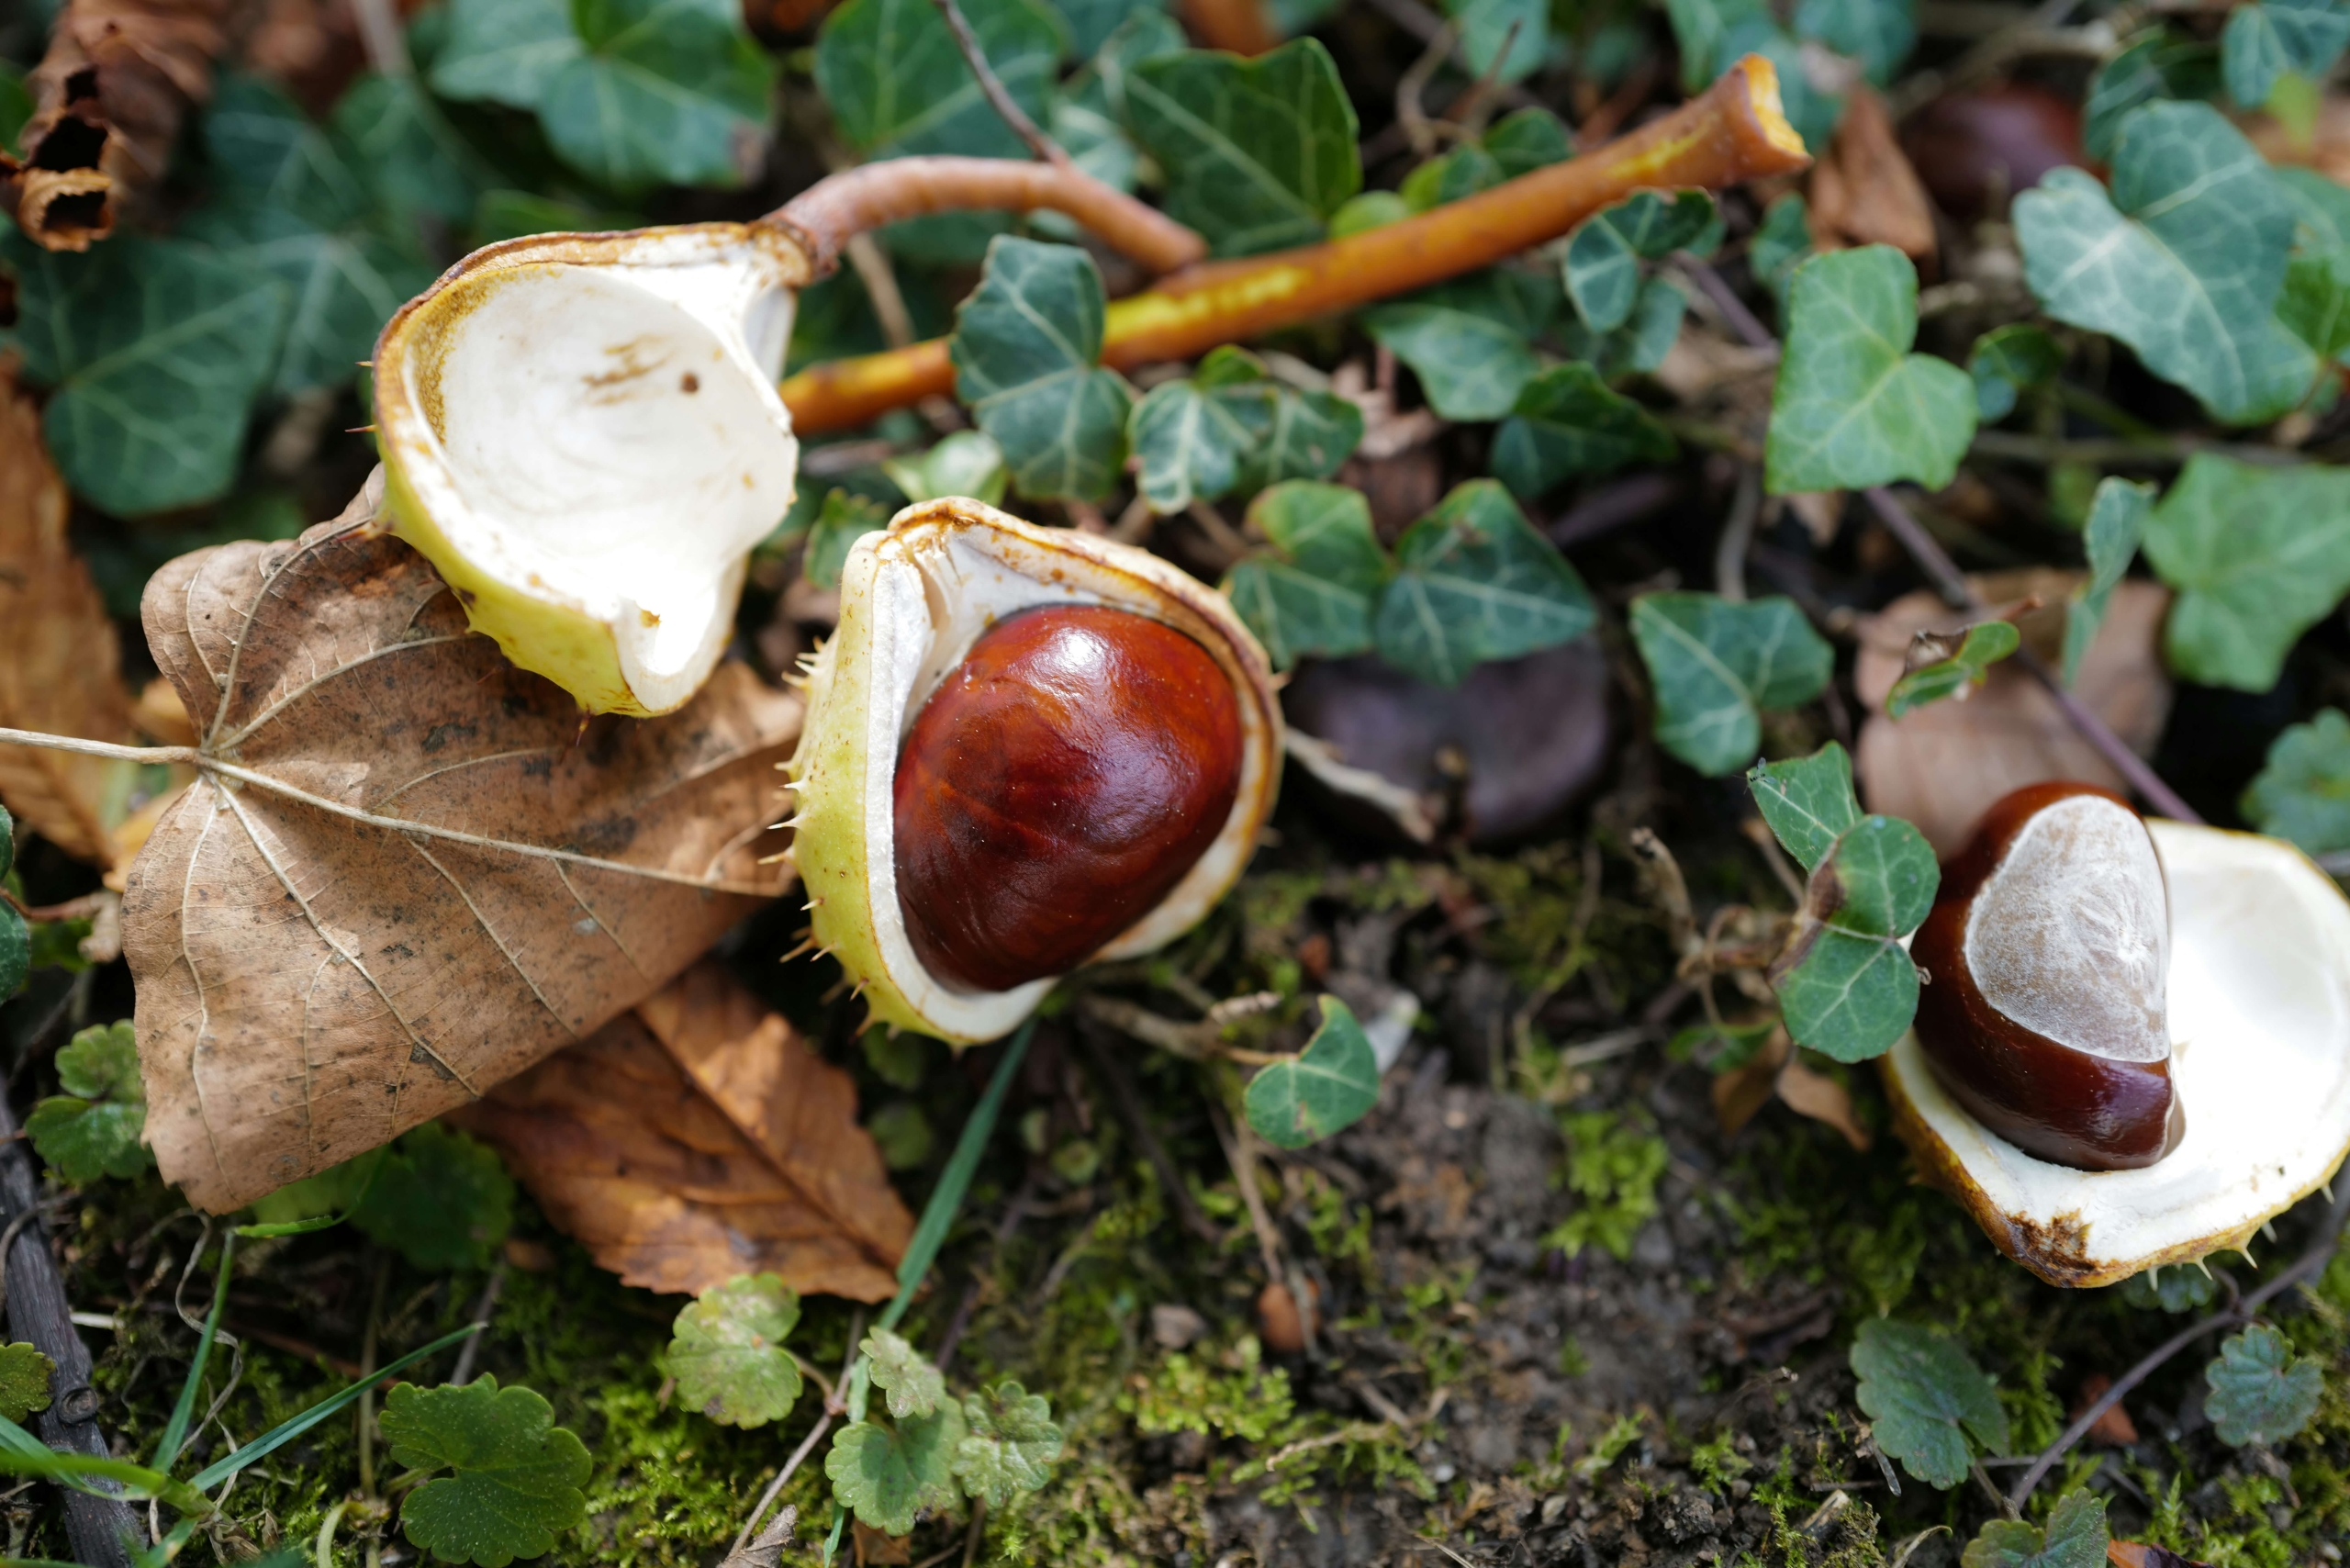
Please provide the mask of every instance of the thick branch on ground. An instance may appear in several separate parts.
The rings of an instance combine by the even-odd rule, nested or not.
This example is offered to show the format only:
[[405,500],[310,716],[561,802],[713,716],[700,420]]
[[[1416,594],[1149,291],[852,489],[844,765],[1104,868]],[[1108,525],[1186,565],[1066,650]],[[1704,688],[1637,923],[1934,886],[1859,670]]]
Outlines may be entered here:
[[[1779,111],[1776,74],[1767,61],[1749,55],[1680,110],[1592,152],[1537,171],[1409,219],[1326,243],[1250,259],[1199,265],[1109,308],[1102,362],[1115,368],[1181,358],[1474,271],[1563,234],[1592,213],[1640,188],[1718,187],[1804,167],[1809,158]],[[952,393],[954,374],[943,340],[891,353],[818,365],[786,381],[783,394],[799,429],[812,432],[854,426],[930,395]],[[797,201],[782,216],[807,229]],[[842,181],[895,164],[852,170]],[[1000,165],[1041,172],[1041,165]]]

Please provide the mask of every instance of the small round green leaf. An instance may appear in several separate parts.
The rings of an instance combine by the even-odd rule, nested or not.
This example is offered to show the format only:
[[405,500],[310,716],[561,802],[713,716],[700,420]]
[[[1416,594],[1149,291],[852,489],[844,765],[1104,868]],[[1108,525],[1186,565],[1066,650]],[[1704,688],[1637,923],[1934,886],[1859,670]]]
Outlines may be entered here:
[[892,1417],[901,1419],[932,1416],[946,1399],[943,1373],[909,1341],[890,1329],[875,1329],[867,1335],[859,1348],[869,1361],[872,1383],[885,1391],[887,1408]]
[[2101,1568],[2107,1560],[2109,1540],[2103,1498],[2084,1490],[2065,1495],[2051,1512],[2045,1530],[2021,1520],[1994,1520],[1986,1524],[1962,1554],[1962,1568]]
[[801,1392],[802,1379],[797,1362],[783,1345],[800,1317],[800,1299],[774,1273],[744,1274],[705,1291],[678,1313],[664,1362],[682,1402],[721,1424],[752,1428],[782,1417]]
[[924,1512],[953,1506],[958,1495],[952,1468],[968,1428],[961,1404],[946,1401],[932,1416],[900,1421],[893,1428],[869,1420],[851,1424],[836,1435],[824,1464],[836,1500],[869,1528],[900,1537],[910,1532]]
[[50,1406],[54,1361],[31,1343],[19,1342],[0,1346],[0,1417],[20,1424],[31,1415],[46,1409]]
[[444,1562],[471,1562],[478,1568],[503,1568],[517,1558],[537,1558],[553,1550],[559,1535],[577,1527],[586,1518],[585,1484],[592,1469],[587,1449],[573,1432],[554,1425],[552,1406],[528,1387],[502,1388],[487,1373],[471,1383],[428,1390],[405,1383],[392,1389],[379,1421],[396,1464],[413,1469],[451,1470],[453,1474],[427,1481],[408,1495],[401,1506],[401,1525],[408,1541]]
[[2277,1329],[2257,1324],[2222,1342],[2221,1355],[2207,1366],[2205,1376],[2210,1389],[2203,1408],[2222,1441],[2235,1447],[2279,1442],[2300,1431],[2314,1414],[2323,1383],[2322,1367],[2314,1357],[2292,1357],[2290,1344]]
[[1971,1460],[1969,1439],[1995,1451],[2007,1446],[2009,1421],[1992,1383],[1949,1336],[1920,1325],[1881,1318],[1863,1323],[1850,1354],[1851,1367],[1859,1379],[1857,1401],[1872,1420],[1877,1445],[1911,1474],[1940,1490],[1950,1490],[1966,1475]]
[[968,1433],[957,1446],[953,1470],[966,1495],[999,1512],[1019,1493],[1039,1491],[1049,1479],[1050,1467],[1060,1456],[1064,1440],[1062,1430],[1052,1422],[1049,1402],[1042,1395],[1029,1395],[1020,1383],[1008,1381],[984,1392],[965,1396],[962,1405]]

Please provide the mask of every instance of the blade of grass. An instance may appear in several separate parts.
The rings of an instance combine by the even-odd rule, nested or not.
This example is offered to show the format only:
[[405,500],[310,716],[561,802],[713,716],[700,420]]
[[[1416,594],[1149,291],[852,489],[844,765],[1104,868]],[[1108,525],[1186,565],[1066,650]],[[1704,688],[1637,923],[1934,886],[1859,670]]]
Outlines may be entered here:
[[216,1341],[230,1277],[236,1236],[232,1230],[223,1237],[214,1294],[186,1379],[155,1451],[151,1466],[168,1475],[185,1439],[210,1353]]
[[185,1514],[205,1516],[216,1511],[212,1503],[191,1486],[147,1467],[129,1461],[105,1459],[44,1448],[31,1453],[11,1444],[0,1450],[0,1472],[56,1480],[87,1492],[95,1489],[83,1483],[93,1480],[112,1481],[124,1489],[120,1495],[136,1498],[155,1497]]
[[206,1492],[356,1401],[364,1392],[394,1374],[482,1330],[480,1324],[469,1324],[394,1361],[377,1372],[350,1385],[328,1400],[307,1410],[221,1459],[192,1478],[189,1485]]
[[350,1220],[367,1196],[381,1169],[390,1146],[386,1143],[372,1152],[368,1168],[359,1189],[344,1210],[339,1215],[314,1216],[306,1220],[254,1224],[234,1227],[234,1235],[248,1238],[271,1238],[309,1234],[336,1226]]

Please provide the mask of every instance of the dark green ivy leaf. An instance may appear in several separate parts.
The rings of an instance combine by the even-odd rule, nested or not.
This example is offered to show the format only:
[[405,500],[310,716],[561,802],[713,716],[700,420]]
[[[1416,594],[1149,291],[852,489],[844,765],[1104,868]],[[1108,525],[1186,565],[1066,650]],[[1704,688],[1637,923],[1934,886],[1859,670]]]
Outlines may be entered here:
[[859,537],[886,529],[890,514],[885,507],[867,497],[837,486],[826,493],[809,532],[801,566],[802,574],[811,585],[823,589],[836,587],[851,549]]
[[1031,498],[1095,499],[1110,493],[1123,463],[1131,393],[1121,376],[1098,365],[1104,308],[1102,279],[1091,257],[1076,247],[1043,243],[1006,236],[990,242],[981,286],[959,308],[950,353],[957,372],[958,395],[1002,451],[1016,488]]
[[[818,39],[814,75],[845,140],[868,156],[890,157],[930,152],[1020,158],[1026,153],[1016,134],[990,106],[932,0],[850,0],[827,17]],[[991,67],[1017,104],[1035,119],[1046,118],[1047,95],[1067,41],[1060,17],[1035,0],[974,0],[961,8]]]
[[1127,424],[1126,438],[1139,464],[1138,488],[1153,511],[1164,515],[1184,510],[1196,499],[1217,499],[1239,486],[1248,456],[1270,433],[1274,391],[1243,351],[1225,347],[1210,354],[1193,376],[1159,384],[1134,404]]
[[1859,1379],[1857,1401],[1872,1420],[1877,1445],[1914,1476],[1941,1490],[1949,1490],[1965,1477],[1971,1459],[1968,1439],[1996,1452],[2009,1442],[2009,1421],[1991,1382],[1954,1341],[1940,1331],[1915,1324],[1877,1317],[1863,1324],[1850,1355],[1851,1368]]
[[[0,1002],[5,1002],[21,988],[30,969],[31,943],[29,926],[11,903],[0,900]],[[14,822],[4,805],[0,805],[0,879],[6,879],[13,864]]]
[[2244,793],[2241,812],[2261,832],[2288,839],[2307,853],[2316,855],[2350,848],[2350,721],[2340,710],[2328,707],[2308,722],[2286,726],[2271,745],[2262,769]]
[[428,1390],[404,1382],[392,1389],[379,1421],[395,1463],[410,1469],[452,1470],[408,1493],[400,1506],[402,1529],[409,1542],[445,1562],[472,1562],[479,1568],[503,1568],[516,1558],[539,1558],[554,1549],[558,1537],[586,1520],[585,1484],[592,1469],[588,1451],[574,1432],[554,1425],[552,1407],[543,1396],[525,1387],[500,1388],[495,1377],[485,1373],[471,1383]]
[[1431,304],[1407,303],[1378,307],[1363,313],[1362,323],[1374,339],[1415,371],[1429,407],[1445,419],[1466,421],[1498,420],[1508,414],[1540,364],[1523,336],[1511,326],[1466,310]]
[[548,141],[567,163],[622,191],[661,183],[726,187],[742,186],[757,170],[767,129],[775,63],[745,30],[738,0],[573,0],[572,17],[584,50],[556,70],[537,104]]
[[[1173,23],[1158,0],[1055,0],[1055,7],[1069,31],[1070,52],[1080,59],[1092,58],[1117,31],[1139,26],[1158,31]],[[1180,28],[1174,30],[1176,48],[1181,48]]]
[[1783,323],[1785,319],[1789,292],[1796,269],[1813,252],[1806,202],[1801,193],[1790,193],[1774,199],[1765,210],[1751,241],[1748,253],[1749,268],[1756,280],[1770,288],[1777,301]]
[[330,128],[347,149],[351,160],[380,209],[402,217],[429,212],[452,224],[470,221],[481,196],[498,184],[498,177],[478,152],[453,128],[416,77],[367,73],[361,75],[334,105]]
[[1341,656],[1364,652],[1372,646],[1371,610],[1390,569],[1373,530],[1368,501],[1359,490],[1337,485],[1294,481],[1274,485],[1259,494],[1248,508],[1249,528],[1266,538],[1270,548],[1246,556],[1226,575],[1222,589],[1261,644],[1276,669],[1287,669],[1301,656]]
[[2052,334],[2035,323],[2019,322],[1998,327],[1976,339],[1966,367],[1975,384],[1978,415],[1984,422],[1997,422],[2014,410],[2020,391],[2047,383],[2062,366],[2063,353]]
[[431,87],[442,96],[460,101],[486,100],[533,111],[557,73],[584,51],[565,0],[450,0],[448,35],[431,68]]
[[1524,386],[1509,417],[1497,430],[1490,460],[1494,475],[1523,499],[1532,500],[1570,477],[1604,475],[1632,463],[1664,463],[1673,456],[1676,444],[1663,425],[1635,401],[1609,389],[1593,365],[1573,362],[1541,371]]
[[1666,8],[1679,45],[1684,90],[1695,96],[1744,53],[1760,53],[1772,61],[1777,73],[1785,117],[1808,148],[1824,149],[1842,111],[1841,96],[1815,86],[1796,38],[1781,26],[1765,0],[1667,0]]
[[1651,275],[1641,285],[1628,321],[1610,332],[1594,332],[1572,315],[1561,325],[1559,336],[1570,358],[1588,363],[1606,380],[1656,370],[1677,339],[1687,304],[1687,297],[1676,284],[1662,275]]
[[1435,685],[1455,686],[1479,663],[1510,658],[1572,640],[1593,625],[1596,610],[1582,580],[1556,547],[1527,522],[1517,505],[1499,483],[1486,478],[1458,485],[1434,510],[1410,526],[1395,545],[1396,570],[1374,610],[1373,632],[1378,651],[1390,664]]
[[2277,1443],[2302,1430],[2315,1412],[2323,1385],[2323,1370],[2315,1357],[2292,1357],[2290,1342],[2277,1328],[2256,1324],[2222,1342],[2221,1355],[2208,1365],[2205,1375],[2210,1389],[2203,1409],[2221,1440],[2233,1447]]
[[1248,1082],[1244,1107],[1251,1127],[1272,1145],[1290,1149],[1304,1148],[1349,1126],[1372,1108],[1378,1098],[1379,1076],[1374,1051],[1349,1007],[1332,994],[1320,997],[1322,1021],[1301,1055],[1266,1066]]
[[2220,90],[2219,56],[2215,48],[2165,28],[2158,27],[2138,34],[2093,76],[2084,107],[2084,147],[2091,157],[2101,162],[2111,160],[2123,118],[2133,109],[2159,99],[2192,100],[2209,97]]
[[2323,249],[2298,251],[2289,260],[2277,310],[2278,322],[2308,346],[2320,361],[2335,362],[2350,348],[2350,248],[2329,247]]
[[2153,486],[2108,476],[2098,484],[2083,536],[2090,577],[2074,593],[2067,606],[2062,670],[2067,686],[2076,682],[2081,662],[2094,641],[2115,590],[2136,555],[2152,506]]
[[2232,9],[2221,36],[2221,72],[2231,97],[2246,109],[2266,106],[2279,77],[2288,73],[2321,81],[2350,43],[2350,10],[2338,0],[2259,0]]
[[967,1395],[962,1402],[968,1433],[957,1447],[953,1470],[966,1495],[999,1513],[1019,1494],[1040,1490],[1049,1479],[1051,1466],[1060,1456],[1065,1437],[1052,1420],[1049,1402],[1043,1396],[1028,1394],[1021,1383],[1008,1380],[982,1393]]
[[1850,756],[1841,745],[1831,741],[1809,756],[1761,764],[1750,770],[1746,778],[1752,797],[1777,840],[1809,873],[1833,850],[1836,841],[1863,818],[1854,789]]
[[2286,655],[2302,633],[2330,613],[2350,588],[2350,471],[2314,465],[2287,467],[2255,465],[2198,452],[2145,523],[2144,550],[2160,578],[2179,592],[2165,622],[2165,648],[2172,670],[2190,680],[2256,692],[2268,690],[2279,678]]
[[2104,1498],[2085,1490],[2065,1494],[2052,1510],[2045,1530],[2021,1520],[1998,1519],[1988,1522],[1962,1553],[1962,1568],[2101,1568],[2106,1562],[2109,1541]]
[[1653,262],[1699,241],[1716,222],[1712,196],[1698,189],[1667,193],[1644,189],[1585,219],[1570,236],[1562,265],[1564,286],[1583,323],[1595,331],[1612,331],[1629,319],[1639,295],[1641,262]]
[[1997,620],[1970,625],[1945,655],[1905,673],[1888,691],[1885,709],[1889,717],[1898,718],[1909,711],[1965,692],[1982,684],[1991,665],[2010,656],[2020,644],[2020,635],[2013,622]]
[[1658,745],[1698,771],[1715,778],[1751,762],[1761,746],[1761,711],[1797,706],[1823,690],[1832,668],[1833,652],[1791,599],[1777,597],[1740,603],[1705,593],[1653,593],[1636,598],[1629,612],[1632,633],[1655,689]]
[[683,1404],[719,1423],[745,1428],[761,1427],[787,1414],[802,1391],[800,1366],[783,1343],[800,1320],[800,1298],[774,1273],[744,1274],[705,1291],[678,1313],[663,1362]]
[[1874,1058],[1890,1048],[1913,1022],[1919,984],[1918,971],[1898,940],[1916,928],[1930,909],[1940,873],[1932,851],[1916,827],[1901,819],[1871,815],[1848,828],[1809,877],[1794,938],[1770,974],[1789,1033],[1797,1044],[1848,1063]]
[[867,1419],[845,1427],[834,1439],[824,1465],[835,1499],[867,1527],[897,1537],[908,1534],[924,1513],[953,1506],[958,1495],[952,1468],[968,1430],[962,1406],[948,1400],[930,1416],[899,1422],[893,1428]]
[[132,1177],[152,1166],[152,1154],[141,1141],[147,1112],[133,1025],[124,1021],[83,1030],[57,1053],[56,1062],[63,1094],[43,1098],[26,1119],[25,1131],[44,1160],[69,1184],[86,1185],[105,1176]]
[[1799,37],[1813,39],[1861,63],[1869,81],[1879,86],[1887,86],[1914,47],[1917,34],[1913,0],[1798,0],[1793,17],[1794,30]]
[[1540,67],[1549,50],[1550,7],[1546,0],[1444,0],[1444,8],[1459,36],[1460,50],[1472,71],[1479,76],[1507,84],[1519,82]]

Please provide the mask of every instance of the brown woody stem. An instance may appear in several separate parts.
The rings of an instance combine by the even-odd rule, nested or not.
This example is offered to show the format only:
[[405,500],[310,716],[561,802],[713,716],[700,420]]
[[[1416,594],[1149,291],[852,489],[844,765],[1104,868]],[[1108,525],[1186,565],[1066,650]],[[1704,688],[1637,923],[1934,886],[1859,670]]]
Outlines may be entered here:
[[[1115,369],[1181,358],[1475,271],[1557,237],[1601,208],[1641,188],[1717,187],[1805,167],[1810,159],[1780,111],[1776,73],[1768,61],[1751,55],[1734,64],[1711,88],[1673,113],[1597,150],[1392,225],[1268,256],[1198,265],[1108,308],[1101,360]],[[930,395],[952,393],[954,375],[945,340],[935,340],[890,353],[820,364],[785,381],[782,393],[799,430],[809,432],[852,427]],[[898,165],[867,165],[837,179]],[[805,228],[807,222],[788,207],[782,216]]]

